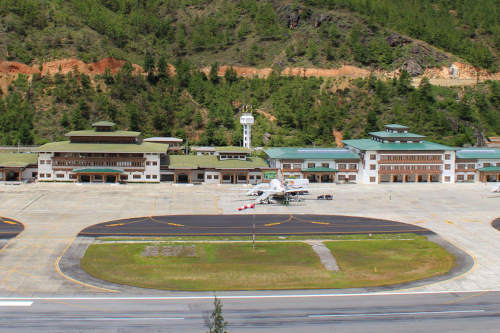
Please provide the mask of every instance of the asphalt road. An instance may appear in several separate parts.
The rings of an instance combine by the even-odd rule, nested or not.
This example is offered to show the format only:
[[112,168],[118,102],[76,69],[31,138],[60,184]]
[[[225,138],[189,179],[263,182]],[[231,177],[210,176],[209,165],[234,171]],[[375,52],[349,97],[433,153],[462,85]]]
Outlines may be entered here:
[[24,230],[24,225],[21,223],[17,221],[10,218],[4,216],[0,216],[0,239],[7,239],[15,237]]
[[336,215],[279,215],[263,214],[261,215],[214,215],[187,215],[146,217],[117,220],[102,223],[86,228],[80,232],[78,236],[89,236],[93,237],[109,235],[120,236],[157,236],[180,235],[252,235],[253,224],[255,223],[255,235],[288,235],[343,234],[405,233],[432,234],[429,230],[415,225],[379,219]]
[[500,230],[500,218],[495,220],[491,223],[492,225],[492,227],[498,230]]
[[[318,293],[297,294],[286,292],[267,294],[253,293],[249,295],[226,293],[218,296],[223,304],[222,314],[228,323],[227,331],[250,332],[448,332],[454,331],[469,332],[495,331],[500,325],[500,292],[478,293],[459,293],[453,292],[431,293],[357,294],[324,294]],[[106,297],[80,297],[18,298],[0,299],[2,314],[0,330],[8,332],[129,332],[206,332],[213,305],[213,294],[188,296]],[[9,302],[13,305],[5,306]]]

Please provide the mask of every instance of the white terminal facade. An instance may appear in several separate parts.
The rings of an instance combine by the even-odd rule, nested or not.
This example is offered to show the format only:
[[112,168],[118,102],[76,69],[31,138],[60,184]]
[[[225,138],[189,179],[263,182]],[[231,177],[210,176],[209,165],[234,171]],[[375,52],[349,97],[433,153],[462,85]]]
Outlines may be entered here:
[[238,184],[256,184],[276,178],[283,180],[289,178],[308,178],[311,182],[376,184],[389,182],[404,183],[438,182],[443,183],[466,182],[500,182],[500,148],[454,148],[424,140],[424,136],[408,132],[408,127],[395,124],[385,126],[386,130],[370,133],[370,139],[343,140],[344,148],[273,148],[265,150],[266,160],[251,156],[252,150],[247,147],[194,147],[190,150],[197,155],[174,155],[182,151],[180,139],[170,138],[153,138],[142,141],[138,139],[140,132],[114,130],[114,123],[100,122],[93,124],[94,130],[76,131],[67,134],[69,141],[50,143],[36,148],[38,154],[0,154],[0,181],[23,181],[28,180],[82,182],[147,182]]

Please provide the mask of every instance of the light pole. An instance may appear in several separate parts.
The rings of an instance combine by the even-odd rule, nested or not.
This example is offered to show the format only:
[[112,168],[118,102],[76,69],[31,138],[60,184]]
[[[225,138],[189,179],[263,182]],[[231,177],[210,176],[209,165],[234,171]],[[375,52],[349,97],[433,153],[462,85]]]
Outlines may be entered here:
[[252,246],[254,252],[255,250],[255,215],[256,207],[257,205],[255,204],[253,208],[254,209],[253,220],[253,232],[252,239],[253,239]]

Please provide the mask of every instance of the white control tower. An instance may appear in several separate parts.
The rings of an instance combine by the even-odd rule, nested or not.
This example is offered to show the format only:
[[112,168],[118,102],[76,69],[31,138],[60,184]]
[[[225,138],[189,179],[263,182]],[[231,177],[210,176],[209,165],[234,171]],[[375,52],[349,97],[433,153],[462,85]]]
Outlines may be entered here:
[[251,148],[251,126],[252,126],[254,122],[254,118],[251,113],[247,112],[244,112],[240,118],[240,122],[243,126],[243,147]]

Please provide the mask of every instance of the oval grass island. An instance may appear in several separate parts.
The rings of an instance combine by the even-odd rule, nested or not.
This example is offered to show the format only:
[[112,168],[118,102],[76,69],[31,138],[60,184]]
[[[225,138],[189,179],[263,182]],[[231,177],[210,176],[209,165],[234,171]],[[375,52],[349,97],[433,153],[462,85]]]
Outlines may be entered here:
[[248,237],[229,237],[215,241],[209,237],[198,238],[188,237],[163,238],[157,241],[142,238],[139,242],[121,239],[106,238],[90,246],[81,261],[82,268],[92,275],[105,281],[137,287],[170,290],[196,291],[306,289],[318,289],[372,287],[404,283],[447,273],[455,264],[455,257],[440,246],[427,240],[425,236],[406,233],[394,234],[329,236],[317,236],[334,256],[340,269],[336,271],[330,271],[325,268],[311,246],[305,242],[311,236],[260,237],[254,248]]

